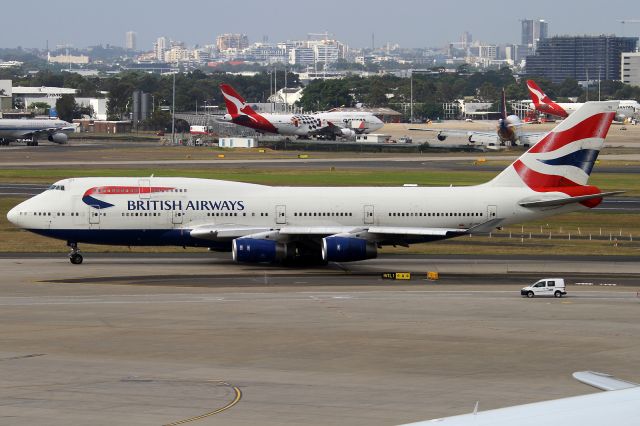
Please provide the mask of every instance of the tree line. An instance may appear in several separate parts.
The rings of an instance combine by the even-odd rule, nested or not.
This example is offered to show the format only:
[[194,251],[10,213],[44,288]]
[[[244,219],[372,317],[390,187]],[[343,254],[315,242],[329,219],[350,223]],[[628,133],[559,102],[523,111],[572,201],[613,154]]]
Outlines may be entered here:
[[[350,76],[342,79],[328,80],[314,80],[307,85],[298,106],[307,112],[326,110],[337,107],[353,107],[361,104],[370,107],[390,107],[406,114],[411,97],[411,79],[413,84],[414,117],[434,118],[442,115],[442,103],[464,98],[493,103],[499,102],[502,88],[506,91],[507,99],[529,99],[524,78],[519,78],[508,68],[483,72],[471,72],[464,67],[455,73],[438,72],[414,73],[413,78],[399,77],[389,74],[368,77]],[[147,124],[152,128],[165,128],[170,119],[166,106],[171,106],[173,75],[160,75],[137,71],[129,71],[106,77],[84,76],[74,73],[45,70],[31,75],[23,76],[7,75],[8,71],[2,70],[0,78],[12,78],[15,86],[47,86],[73,88],[78,90],[77,97],[108,97],[108,117],[115,120],[127,118],[132,108],[132,94],[136,89],[150,94],[154,105],[154,113]],[[252,76],[233,75],[222,72],[205,73],[199,69],[191,72],[176,74],[176,111],[193,111],[207,105],[214,105],[224,110],[224,101],[218,86],[222,83],[231,84],[248,102],[266,102],[272,90],[273,76],[265,71]],[[534,78],[550,97],[560,102],[573,98],[584,102],[588,93],[574,80],[567,80],[557,85],[543,78]],[[615,81],[602,81],[600,87],[600,99],[640,99],[640,88]],[[65,98],[61,118],[73,118],[84,111]],[[297,74],[287,73],[287,87],[301,86]],[[285,77],[284,72],[277,72],[276,88],[284,87]],[[598,99],[598,89],[592,86],[589,91],[589,99]]]

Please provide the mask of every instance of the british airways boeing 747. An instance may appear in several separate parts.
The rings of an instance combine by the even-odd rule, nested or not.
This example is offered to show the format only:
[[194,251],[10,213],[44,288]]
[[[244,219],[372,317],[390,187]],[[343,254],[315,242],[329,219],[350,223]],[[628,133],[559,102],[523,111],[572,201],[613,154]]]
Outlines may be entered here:
[[491,181],[477,186],[455,187],[279,187],[206,179],[150,177],[93,177],[64,179],[55,183],[46,191],[14,207],[8,214],[8,219],[17,226],[38,234],[66,241],[71,248],[70,259],[75,264],[83,262],[78,243],[142,246],[168,245],[202,247],[218,251],[230,251],[237,262],[357,261],[376,257],[378,248],[387,245],[404,245],[445,239],[465,235],[489,232],[498,227],[594,207],[608,194],[587,182],[615,114],[617,102],[590,102],[565,120]]

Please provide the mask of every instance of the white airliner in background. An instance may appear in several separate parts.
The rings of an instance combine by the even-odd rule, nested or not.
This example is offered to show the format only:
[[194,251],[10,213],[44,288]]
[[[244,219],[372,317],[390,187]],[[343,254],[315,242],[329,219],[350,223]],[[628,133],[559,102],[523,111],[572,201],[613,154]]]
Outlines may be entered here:
[[[533,80],[527,80],[527,85],[532,101],[532,108],[545,114],[553,115],[558,117],[565,118],[579,109],[584,103],[557,103],[550,99]],[[635,115],[640,112],[640,104],[634,100],[620,100],[615,120],[622,121]]]
[[467,138],[469,143],[467,146],[478,149],[491,150],[497,150],[504,149],[510,146],[520,145],[526,147],[533,146],[547,134],[543,132],[522,132],[522,127],[527,123],[523,123],[517,115],[507,115],[505,91],[503,89],[501,104],[501,117],[497,124],[496,131],[492,132],[486,131],[446,129],[414,128],[408,129],[414,131],[438,132],[437,139],[442,142],[449,137],[460,137]]
[[591,102],[565,120],[496,177],[483,185],[457,187],[275,187],[226,181],[188,178],[139,177],[94,177],[65,179],[55,183],[46,191],[14,207],[8,214],[8,219],[17,226],[39,234],[67,241],[72,250],[70,257],[73,264],[82,262],[77,243],[87,243],[138,246],[168,245],[204,247],[219,251],[230,251],[238,262],[357,261],[376,257],[378,248],[384,245],[407,245],[490,231],[498,227],[596,206],[602,201],[602,197],[620,192],[604,193],[587,181],[615,114],[617,102]]
[[63,120],[47,119],[0,119],[0,145],[7,145],[12,141],[20,139],[27,139],[27,146],[37,146],[39,137],[45,138],[51,142],[58,144],[66,144],[68,140],[67,133],[75,131],[75,127],[71,124]]
[[419,422],[409,424],[404,426],[427,426],[431,425],[454,426],[637,426],[640,422],[640,385],[617,379],[609,375],[593,372],[586,371],[573,373],[574,378],[584,383],[607,392],[540,402],[485,411],[478,411],[474,413]]
[[221,84],[220,87],[228,110],[223,120],[239,125],[251,128],[262,133],[280,134],[286,136],[293,136],[308,137],[321,135],[331,139],[342,137],[353,140],[357,134],[370,133],[382,128],[384,123],[373,114],[366,112],[326,112],[310,114],[258,114],[246,102],[232,87],[226,84]]

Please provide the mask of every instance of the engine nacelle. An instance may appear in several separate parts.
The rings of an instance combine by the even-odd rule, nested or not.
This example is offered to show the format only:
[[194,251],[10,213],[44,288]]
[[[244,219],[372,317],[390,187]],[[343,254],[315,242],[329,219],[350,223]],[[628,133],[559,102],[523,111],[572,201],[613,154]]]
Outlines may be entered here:
[[349,139],[355,139],[356,135],[356,133],[354,130],[342,128],[341,131],[342,137]]
[[273,240],[263,239],[239,238],[232,241],[232,252],[233,260],[237,262],[256,263],[272,263],[279,262],[285,259],[287,254],[287,249],[286,245]]
[[357,261],[375,258],[377,257],[377,249],[376,244],[360,238],[340,237],[323,237],[322,244],[322,257],[324,261],[348,262],[353,261]]
[[437,138],[440,141],[445,141],[447,139],[447,135],[441,134],[443,133],[438,133]]
[[55,143],[60,144],[66,144],[68,140],[68,135],[64,133],[60,132],[56,133],[55,133],[48,136],[48,140]]

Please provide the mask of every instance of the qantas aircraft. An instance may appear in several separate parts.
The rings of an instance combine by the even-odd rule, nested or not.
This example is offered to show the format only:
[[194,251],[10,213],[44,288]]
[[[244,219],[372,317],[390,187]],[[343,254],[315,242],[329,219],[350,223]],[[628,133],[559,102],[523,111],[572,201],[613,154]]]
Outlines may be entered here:
[[620,192],[604,192],[587,182],[615,114],[618,102],[590,102],[559,125],[491,181],[481,185],[456,187],[276,187],[217,180],[166,177],[102,177],[70,178],[56,182],[46,191],[14,207],[7,215],[10,222],[32,232],[66,241],[71,250],[70,259],[75,264],[82,262],[77,243],[141,246],[167,245],[204,247],[217,251],[230,251],[237,262],[347,262],[375,258],[379,247],[427,242],[478,233],[485,233],[502,226],[598,206],[603,197]]
[[363,112],[326,112],[310,114],[257,114],[232,87],[227,84],[221,84],[220,88],[224,97],[228,113],[224,116],[224,120],[239,125],[251,128],[261,133],[271,133],[292,136],[306,137],[323,135],[331,139],[338,137],[353,139],[358,134],[373,132],[383,127],[384,123],[371,113]]
[[19,139],[28,139],[27,146],[37,146],[39,137],[45,137],[51,142],[59,144],[63,144],[67,143],[68,139],[66,132],[73,132],[75,129],[72,124],[62,120],[38,119],[0,119],[0,145],[7,145],[12,141]]
[[607,392],[540,402],[485,411],[478,411],[468,414],[413,423],[404,426],[426,426],[435,424],[445,426],[600,426],[604,425],[627,426],[636,426],[640,417],[640,385],[597,372],[584,371],[574,373],[573,377],[584,383]]
[[[557,103],[550,99],[533,80],[527,80],[527,85],[533,104],[532,108],[545,114],[553,115],[558,117],[565,118],[579,109],[584,103]],[[621,100],[617,109],[616,120],[623,121],[627,118],[633,117],[636,113],[640,112],[640,104],[634,100]]]
[[496,131],[492,132],[484,131],[471,131],[444,129],[414,128],[408,130],[417,131],[438,132],[437,137],[439,141],[444,141],[449,137],[466,137],[469,142],[468,146],[482,149],[493,150],[503,149],[509,146],[521,145],[527,147],[534,145],[544,137],[546,133],[521,132],[521,128],[525,125],[517,115],[507,115],[505,91],[503,89],[501,104],[501,118],[499,119]]

